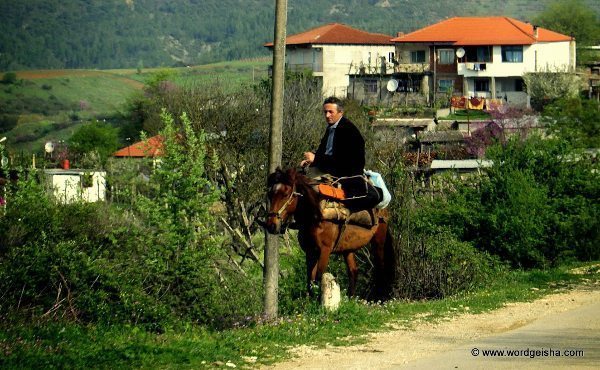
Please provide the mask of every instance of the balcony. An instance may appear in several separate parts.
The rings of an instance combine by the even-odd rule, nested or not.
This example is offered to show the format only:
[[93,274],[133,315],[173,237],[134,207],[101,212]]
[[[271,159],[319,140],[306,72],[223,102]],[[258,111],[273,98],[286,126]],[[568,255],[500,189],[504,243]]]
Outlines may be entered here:
[[396,64],[394,67],[394,72],[397,73],[423,73],[431,70],[429,64],[427,63],[402,63],[400,64]]

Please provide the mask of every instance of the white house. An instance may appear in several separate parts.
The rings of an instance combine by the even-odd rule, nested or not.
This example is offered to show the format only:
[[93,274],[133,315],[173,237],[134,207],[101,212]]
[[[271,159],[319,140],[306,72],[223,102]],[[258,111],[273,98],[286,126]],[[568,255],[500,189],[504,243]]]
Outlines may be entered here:
[[526,104],[527,98],[522,77],[525,73],[546,71],[555,72],[575,71],[575,40],[571,37],[507,17],[496,16],[494,17],[454,17],[426,27],[405,35],[401,34],[391,40],[396,44],[396,64],[394,74],[399,87],[417,81],[424,87],[420,91],[442,93],[450,91],[455,95],[503,100],[520,105]]
[[106,173],[102,171],[94,171],[78,169],[46,169],[44,172],[47,184],[52,190],[53,195],[59,202],[67,204],[79,201],[86,202],[91,202],[104,201],[106,198]]
[[[332,23],[312,29],[302,33],[291,35],[286,38],[286,68],[293,71],[309,70],[322,81],[322,91],[324,96],[331,96],[346,97],[349,85],[349,74],[378,74],[393,66],[395,47],[391,41],[392,37],[384,34],[366,32],[342,24]],[[266,43],[265,47],[272,48],[274,43]]]

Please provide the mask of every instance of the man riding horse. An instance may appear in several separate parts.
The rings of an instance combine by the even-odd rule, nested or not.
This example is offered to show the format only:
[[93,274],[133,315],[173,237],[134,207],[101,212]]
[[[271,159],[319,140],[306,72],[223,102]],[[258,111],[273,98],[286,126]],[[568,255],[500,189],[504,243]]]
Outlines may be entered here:
[[344,107],[342,101],[335,97],[328,97],[323,104],[323,114],[328,125],[316,152],[304,152],[304,159],[300,164],[302,168],[308,166],[307,175],[314,178],[327,173],[335,178],[344,191],[346,199],[341,202],[352,211],[358,211],[373,208],[381,199],[381,195],[375,187],[368,185],[364,176],[365,158],[365,142],[359,130],[349,119],[344,116]]

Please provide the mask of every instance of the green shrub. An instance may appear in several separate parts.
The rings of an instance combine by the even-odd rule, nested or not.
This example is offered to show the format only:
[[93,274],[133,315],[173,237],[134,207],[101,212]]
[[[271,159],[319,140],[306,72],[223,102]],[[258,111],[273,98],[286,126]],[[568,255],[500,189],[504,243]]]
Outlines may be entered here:
[[151,190],[148,196],[140,195],[125,209],[103,203],[77,203],[65,205],[56,204],[33,174],[18,183],[18,187],[9,189],[5,214],[0,219],[0,286],[4,296],[0,304],[0,315],[4,318],[21,317],[106,323],[133,323],[155,330],[185,322],[196,322],[218,327],[232,325],[243,317],[256,315],[261,309],[260,274],[245,276],[232,268],[227,255],[217,247],[219,242],[209,210],[217,195],[205,178],[203,167],[205,157],[203,135],[192,132],[187,119],[181,119],[185,124],[181,131],[168,121],[165,132],[165,154],[160,168],[150,176]]
[[586,261],[600,258],[598,247],[600,223],[600,181],[597,163],[583,152],[571,149],[565,141],[558,139],[542,139],[536,135],[525,140],[515,137],[489,148],[487,155],[495,163],[476,184],[457,183],[453,190],[431,200],[422,200],[423,209],[419,211],[413,221],[418,231],[422,233],[441,227],[448,230],[460,240],[470,243],[479,249],[493,254],[516,267],[543,267],[574,259]]
[[413,299],[432,298],[442,298],[458,293],[472,290],[482,285],[491,278],[500,266],[496,260],[486,253],[479,252],[471,243],[459,241],[454,234],[446,230],[430,230],[426,235],[414,232],[403,235],[398,235],[399,241],[397,248],[397,273],[398,279],[395,283],[394,296]]
[[17,126],[19,118],[19,116],[14,114],[1,114],[0,117],[0,133],[9,131],[13,129],[13,128]]
[[94,151],[98,152],[103,160],[116,151],[119,146],[118,129],[111,126],[111,125],[96,121],[85,125],[78,128],[68,140],[69,150],[77,155],[82,155]]
[[11,85],[17,82],[17,77],[16,73],[12,72],[5,72],[2,79],[0,82],[4,84]]

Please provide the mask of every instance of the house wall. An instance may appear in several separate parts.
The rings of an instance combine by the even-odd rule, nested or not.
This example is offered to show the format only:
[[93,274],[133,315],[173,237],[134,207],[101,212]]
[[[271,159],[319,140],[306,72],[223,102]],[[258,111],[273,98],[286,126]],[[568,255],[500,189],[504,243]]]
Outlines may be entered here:
[[526,60],[526,68],[525,72],[548,71],[567,71],[575,68],[575,58],[570,56],[572,51],[570,46],[571,42],[566,41],[564,42],[542,43],[533,44],[526,50],[524,50],[524,63]]
[[386,46],[372,45],[323,45],[323,92],[324,96],[331,96],[346,97],[348,93],[349,83],[349,73],[355,73],[378,74],[387,72],[382,70],[382,60],[387,68],[392,65],[388,55],[396,51],[393,45]]
[[544,71],[548,70],[553,71],[566,71],[573,67],[571,64],[572,60],[570,42],[555,42],[551,43],[540,43],[523,46],[523,63],[512,63],[502,62],[501,46],[494,46],[492,50],[492,62],[485,64],[487,68],[483,71],[475,71],[467,68],[470,63],[458,63],[458,73],[467,77],[510,77],[521,76],[528,72]]
[[309,69],[313,71],[313,75],[322,79],[323,96],[331,96],[346,97],[349,91],[349,73],[381,73],[381,66],[383,57],[387,69],[391,69],[390,53],[395,53],[395,47],[391,45],[319,45],[315,44],[307,47],[288,47],[286,54],[286,62],[289,69],[294,70]]
[[[54,196],[59,202],[67,204],[72,203],[77,201],[90,202],[102,201],[106,199],[106,173],[81,170],[45,170],[46,180]],[[82,187],[82,176],[92,173],[91,187]]]

